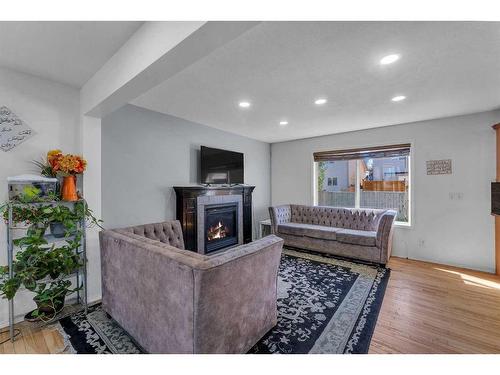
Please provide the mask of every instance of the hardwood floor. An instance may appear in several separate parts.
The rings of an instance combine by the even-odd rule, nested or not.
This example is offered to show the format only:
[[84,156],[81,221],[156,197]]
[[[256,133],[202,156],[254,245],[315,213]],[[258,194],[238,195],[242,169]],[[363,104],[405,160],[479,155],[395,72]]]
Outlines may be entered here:
[[[33,328],[30,324],[22,323],[15,326],[21,330],[21,335],[17,337],[13,344],[10,340],[9,340],[0,346],[0,354],[49,354],[59,353],[64,350],[64,342],[62,337],[57,330],[50,328]],[[0,335],[0,341],[2,341],[8,337],[7,333]]]
[[[392,270],[391,276],[371,344],[370,353],[500,353],[500,277],[484,273],[446,266],[397,258],[391,258],[389,266]],[[17,326],[21,329],[21,335],[14,343],[8,342],[0,346],[0,353],[57,353],[64,349],[63,339],[57,331],[44,328],[33,328],[30,324],[22,323]],[[5,334],[0,336],[0,341],[6,338]]]
[[500,277],[494,275],[435,264],[396,258],[391,258],[389,266],[392,270],[384,301],[370,347],[370,353],[500,353]]

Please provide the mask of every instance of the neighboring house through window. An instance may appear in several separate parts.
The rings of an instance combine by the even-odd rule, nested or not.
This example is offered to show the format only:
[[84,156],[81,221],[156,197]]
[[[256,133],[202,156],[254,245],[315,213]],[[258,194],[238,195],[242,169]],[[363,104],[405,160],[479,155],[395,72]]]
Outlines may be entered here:
[[410,144],[374,147],[359,149],[328,151],[314,153],[316,173],[316,188],[315,204],[325,206],[356,208],[370,208],[393,209],[398,212],[396,220],[403,223],[409,223],[410,219]]

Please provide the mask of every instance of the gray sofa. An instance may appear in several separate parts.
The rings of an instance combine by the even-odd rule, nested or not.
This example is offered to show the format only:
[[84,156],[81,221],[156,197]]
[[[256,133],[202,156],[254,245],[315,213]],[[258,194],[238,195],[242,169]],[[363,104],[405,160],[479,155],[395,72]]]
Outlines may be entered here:
[[208,256],[185,250],[179,221],[166,222],[100,232],[102,279],[102,306],[146,351],[153,353],[246,353],[277,321],[277,274],[283,244],[283,240],[275,236],[269,236],[254,242]]
[[315,251],[382,264],[386,264],[390,257],[392,245],[393,225],[396,214],[395,210],[373,209],[359,209],[296,205],[291,204],[278,206],[269,208],[271,221],[271,232],[284,239],[285,245]]

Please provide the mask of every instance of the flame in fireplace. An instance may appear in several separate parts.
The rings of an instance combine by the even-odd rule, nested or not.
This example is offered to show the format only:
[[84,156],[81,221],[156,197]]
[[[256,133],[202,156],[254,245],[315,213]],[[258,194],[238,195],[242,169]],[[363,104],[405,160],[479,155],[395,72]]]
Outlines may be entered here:
[[227,234],[227,229],[220,220],[217,225],[214,226],[209,228],[208,231],[207,236],[209,241],[215,240],[218,239],[225,238]]

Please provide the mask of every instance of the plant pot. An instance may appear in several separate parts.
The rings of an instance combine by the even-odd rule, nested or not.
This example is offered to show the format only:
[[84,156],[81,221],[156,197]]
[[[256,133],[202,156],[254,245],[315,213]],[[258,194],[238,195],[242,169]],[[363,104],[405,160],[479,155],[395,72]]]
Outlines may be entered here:
[[73,202],[78,200],[77,190],[76,183],[76,176],[74,175],[69,175],[71,176],[66,176],[64,177],[62,186],[61,191],[61,196],[62,200],[67,201]]
[[64,223],[58,222],[51,222],[50,225],[50,231],[52,235],[56,238],[61,238],[65,237],[66,233],[66,229],[63,224]]
[[36,296],[33,300],[35,301],[40,316],[42,314],[42,319],[38,316],[33,316],[32,311],[25,315],[25,320],[30,321],[38,321],[43,319],[45,321],[52,319],[63,309],[65,303],[65,299],[66,293],[65,294],[57,297],[54,300],[53,306],[46,303],[42,303],[38,301]]

